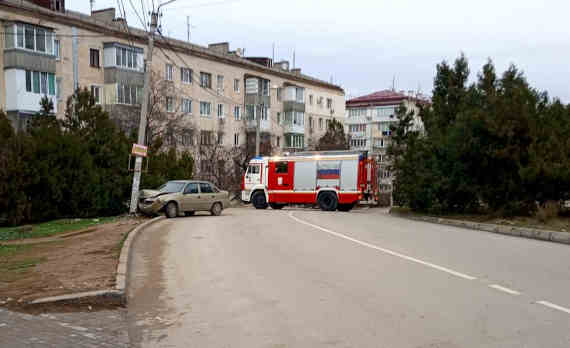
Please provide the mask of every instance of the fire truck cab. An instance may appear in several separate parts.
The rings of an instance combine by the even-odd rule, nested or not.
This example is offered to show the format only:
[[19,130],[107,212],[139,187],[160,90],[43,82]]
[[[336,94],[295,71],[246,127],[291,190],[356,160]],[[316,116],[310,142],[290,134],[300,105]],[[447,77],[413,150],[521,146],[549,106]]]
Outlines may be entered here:
[[252,203],[256,209],[266,209],[269,205],[274,209],[280,209],[289,204],[317,204],[324,211],[349,211],[360,201],[365,200],[373,203],[378,201],[378,189],[376,175],[377,170],[375,160],[367,155],[367,151],[328,151],[326,152],[302,152],[284,156],[266,157],[257,157],[252,159],[242,179],[242,200],[247,203]]

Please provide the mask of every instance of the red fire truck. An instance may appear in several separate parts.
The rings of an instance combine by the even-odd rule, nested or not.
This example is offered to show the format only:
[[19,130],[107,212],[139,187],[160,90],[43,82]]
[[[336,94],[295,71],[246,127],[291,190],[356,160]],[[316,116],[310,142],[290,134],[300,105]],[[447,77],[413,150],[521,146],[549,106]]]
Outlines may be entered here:
[[324,152],[299,152],[284,156],[270,157],[257,157],[252,159],[242,180],[242,200],[247,203],[251,202],[256,209],[266,209],[269,205],[274,209],[280,209],[289,204],[318,204],[321,209],[327,211],[349,211],[359,202],[364,200],[372,204],[378,200],[377,168],[375,160],[365,151],[328,151]]

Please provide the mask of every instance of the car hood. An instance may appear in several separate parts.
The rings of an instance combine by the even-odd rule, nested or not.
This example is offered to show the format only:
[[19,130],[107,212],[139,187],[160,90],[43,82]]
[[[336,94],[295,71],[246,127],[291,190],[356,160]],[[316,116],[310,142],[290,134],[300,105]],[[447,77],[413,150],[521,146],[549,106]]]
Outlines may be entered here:
[[157,190],[153,190],[145,189],[146,190],[141,190],[139,196],[141,198],[155,198],[159,196],[170,195],[175,193],[167,192],[162,192]]

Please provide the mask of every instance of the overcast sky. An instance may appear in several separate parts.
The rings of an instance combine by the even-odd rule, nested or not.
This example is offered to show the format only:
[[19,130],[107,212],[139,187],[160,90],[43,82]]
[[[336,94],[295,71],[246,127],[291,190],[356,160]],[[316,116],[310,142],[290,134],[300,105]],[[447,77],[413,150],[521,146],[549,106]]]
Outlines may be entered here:
[[[523,70],[530,84],[569,104],[570,100],[570,26],[569,22],[570,2],[561,0],[480,0],[476,1],[456,0],[357,0],[347,1],[325,0],[291,0],[287,1],[255,0],[179,0],[164,7],[162,21],[163,31],[178,39],[187,40],[186,16],[191,16],[191,42],[202,45],[228,41],[232,50],[239,47],[246,48],[246,56],[272,56],[272,43],[276,44],[276,59],[292,59],[294,49],[296,53],[296,65],[305,73],[329,81],[331,77],[345,89],[347,95],[359,95],[391,87],[394,76],[397,90],[421,90],[427,94],[431,93],[436,64],[444,60],[451,62],[462,52],[468,56],[473,80],[489,56],[495,63],[497,70],[501,72],[512,62]],[[89,13],[89,0],[67,0],[66,4],[69,9]],[[141,27],[129,0],[124,0],[129,24]],[[116,7],[118,0],[95,0],[95,9]],[[130,0],[140,11],[141,3],[149,5],[153,0]]]

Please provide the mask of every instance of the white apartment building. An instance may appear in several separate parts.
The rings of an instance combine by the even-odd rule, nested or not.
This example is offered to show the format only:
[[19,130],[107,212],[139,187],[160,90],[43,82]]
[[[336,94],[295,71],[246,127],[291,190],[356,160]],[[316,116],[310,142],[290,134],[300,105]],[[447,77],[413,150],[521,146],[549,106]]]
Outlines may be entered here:
[[423,124],[419,116],[418,101],[423,101],[411,93],[397,92],[390,90],[385,90],[352,99],[346,101],[346,110],[345,129],[350,138],[350,146],[352,150],[364,150],[375,156],[379,164],[378,178],[380,191],[388,193],[392,192],[393,176],[389,169],[390,162],[386,152],[391,140],[390,126],[397,122],[396,110],[403,104],[409,112],[413,111],[415,116],[414,121],[414,129],[423,129]]

